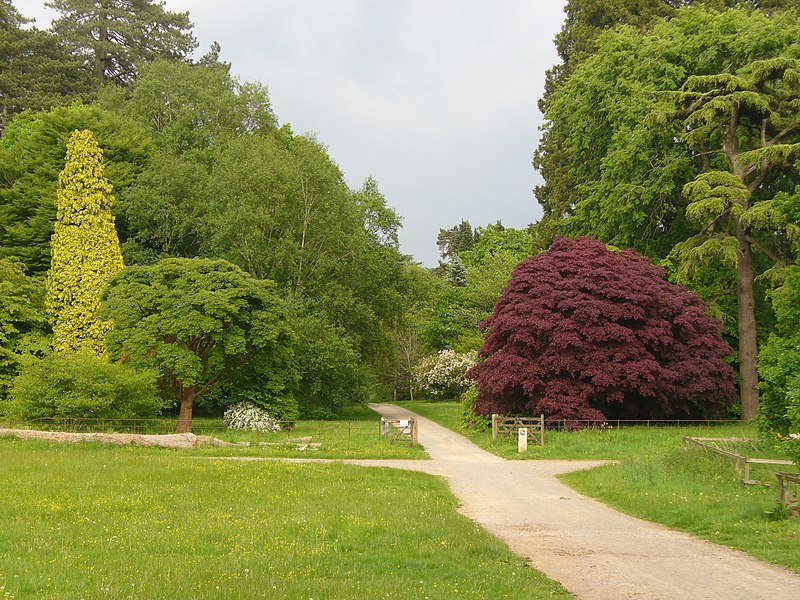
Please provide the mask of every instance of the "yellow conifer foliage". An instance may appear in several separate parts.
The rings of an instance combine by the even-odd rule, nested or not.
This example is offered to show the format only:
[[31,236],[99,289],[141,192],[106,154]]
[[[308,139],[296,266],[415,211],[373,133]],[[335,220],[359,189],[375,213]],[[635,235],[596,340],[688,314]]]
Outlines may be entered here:
[[68,141],[64,170],[59,175],[57,202],[57,218],[52,238],[52,258],[46,284],[46,307],[53,326],[53,347],[56,352],[83,351],[98,355],[105,354],[104,334],[111,328],[111,321],[100,321],[94,317],[101,295],[109,280],[124,267],[119,241],[111,208],[113,201],[112,186],[105,177],[101,151],[90,130],[75,130]]

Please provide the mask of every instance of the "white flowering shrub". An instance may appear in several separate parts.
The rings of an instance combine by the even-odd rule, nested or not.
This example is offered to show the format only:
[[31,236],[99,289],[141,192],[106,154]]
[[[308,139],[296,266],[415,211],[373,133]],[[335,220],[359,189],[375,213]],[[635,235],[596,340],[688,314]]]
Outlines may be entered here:
[[466,377],[466,372],[477,362],[477,353],[473,351],[465,353],[458,353],[450,349],[445,349],[422,360],[414,370],[414,382],[417,389],[433,396],[443,398],[457,396],[470,385]]
[[266,410],[257,406],[250,402],[244,401],[231,405],[225,412],[223,418],[224,425],[229,429],[249,430],[260,432],[270,432],[281,431],[280,422],[276,419],[270,416]]

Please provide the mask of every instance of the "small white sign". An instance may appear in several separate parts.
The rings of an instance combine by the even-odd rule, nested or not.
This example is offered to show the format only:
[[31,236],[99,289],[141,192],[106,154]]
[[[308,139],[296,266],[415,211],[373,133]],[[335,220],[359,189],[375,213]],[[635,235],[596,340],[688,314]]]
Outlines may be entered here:
[[402,428],[408,427],[409,423],[409,420],[400,420],[399,423],[399,427],[403,427]]

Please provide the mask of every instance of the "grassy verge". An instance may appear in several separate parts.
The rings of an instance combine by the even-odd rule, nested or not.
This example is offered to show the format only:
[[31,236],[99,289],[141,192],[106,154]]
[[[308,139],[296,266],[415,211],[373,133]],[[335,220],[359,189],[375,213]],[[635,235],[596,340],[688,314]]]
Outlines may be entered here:
[[626,459],[618,464],[562,475],[561,479],[580,492],[600,500],[624,512],[694,534],[711,541],[735,548],[772,563],[782,565],[800,574],[800,518],[786,518],[778,508],[775,486],[742,485],[730,460],[697,448],[674,447],[670,449],[658,449],[647,455]]
[[[414,401],[399,404],[467,437],[477,445],[499,456],[509,459],[602,459],[617,460],[652,455],[681,446],[683,436],[702,437],[731,437],[756,438],[757,433],[754,426],[736,423],[721,425],[677,427],[628,427],[564,431],[546,430],[544,447],[530,443],[526,453],[518,453],[516,437],[502,436],[496,440],[492,440],[490,431],[461,430],[459,426],[461,404],[453,402],[420,402]],[[775,446],[763,447],[748,446],[745,453],[749,456],[765,456],[776,450]]]
[[529,567],[500,543],[456,511],[457,503],[442,479],[418,473],[334,464],[299,464],[192,460],[179,451],[104,446],[90,443],[57,445],[41,442],[0,439],[0,598],[366,598],[519,598],[519,589],[535,590],[531,597],[571,597],[564,590]]
[[[774,474],[776,470],[798,470],[790,467],[753,466],[752,477],[774,485],[743,485],[731,460],[692,446],[683,447],[682,436],[756,438],[756,429],[749,425],[735,424],[706,427],[630,427],[573,431],[546,431],[544,447],[530,446],[527,453],[518,454],[514,438],[504,438],[492,441],[490,432],[461,431],[458,427],[460,404],[412,402],[403,405],[444,426],[464,434],[479,446],[506,458],[537,459],[613,459],[620,462],[595,469],[562,475],[562,480],[583,494],[600,500],[626,513],[682,530],[800,572],[800,518],[785,518],[778,508]],[[777,446],[762,441],[751,444],[719,444],[725,449],[753,457],[786,458]]]

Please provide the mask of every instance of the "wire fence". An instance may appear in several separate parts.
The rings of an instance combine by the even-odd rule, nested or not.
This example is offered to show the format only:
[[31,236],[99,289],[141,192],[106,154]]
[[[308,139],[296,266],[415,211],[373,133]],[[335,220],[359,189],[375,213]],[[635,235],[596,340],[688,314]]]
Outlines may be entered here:
[[[174,433],[177,423],[177,418],[137,419],[78,418],[38,418],[23,422],[11,422],[3,424],[9,428],[72,432],[110,432],[144,434],[163,434]],[[546,419],[544,427],[548,430],[616,429],[628,427],[679,427],[702,426],[711,427],[737,424],[741,421],[718,419],[683,419],[659,420],[611,419],[601,420],[579,419]],[[315,434],[320,437],[335,429],[339,436],[345,429],[349,437],[363,430],[364,421],[337,421],[316,420],[296,422],[280,422],[281,429],[279,433],[291,437],[301,432],[305,434]],[[218,420],[201,418],[193,420],[192,432],[198,435],[216,435],[231,431]],[[377,432],[379,425],[377,415],[374,423]]]
[[555,430],[584,429],[604,429],[628,427],[678,427],[701,426],[719,426],[739,424],[741,421],[726,419],[652,419],[645,420],[627,419],[609,419],[601,420],[579,419],[545,419],[545,428]]
[[[78,433],[124,433],[157,435],[175,433],[178,418],[136,419],[73,418],[37,418],[23,422],[0,423],[0,427],[4,426],[9,428]],[[376,414],[375,422],[363,421],[332,421],[320,420],[295,422],[291,421],[279,421],[280,431],[261,434],[280,439],[284,437],[289,439],[301,436],[312,436],[316,438],[335,437],[360,437],[369,431],[373,436],[379,432],[379,419]],[[219,419],[207,419],[201,418],[193,421],[191,432],[197,435],[216,436],[244,431],[228,429]]]

